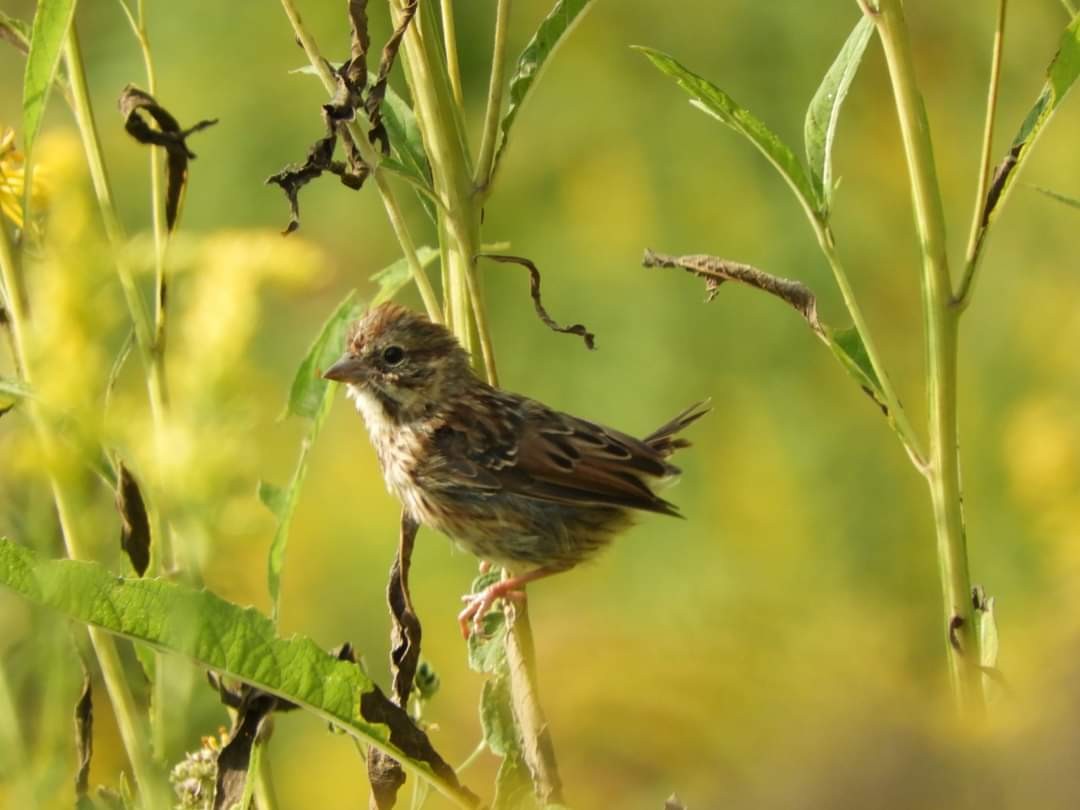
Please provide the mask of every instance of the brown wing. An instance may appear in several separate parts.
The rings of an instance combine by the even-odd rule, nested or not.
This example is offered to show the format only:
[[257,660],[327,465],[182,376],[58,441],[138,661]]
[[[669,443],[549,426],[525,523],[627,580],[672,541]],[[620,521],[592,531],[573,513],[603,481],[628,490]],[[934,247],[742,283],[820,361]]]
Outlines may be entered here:
[[491,389],[483,397],[485,408],[453,411],[433,436],[435,453],[426,454],[430,461],[423,473],[425,485],[453,489],[466,488],[474,494],[511,494],[562,503],[620,506],[678,516],[676,507],[655,494],[650,487],[650,481],[678,474],[679,470],[663,459],[671,450],[669,442],[661,441],[654,446],[617,431],[547,408],[538,402]]

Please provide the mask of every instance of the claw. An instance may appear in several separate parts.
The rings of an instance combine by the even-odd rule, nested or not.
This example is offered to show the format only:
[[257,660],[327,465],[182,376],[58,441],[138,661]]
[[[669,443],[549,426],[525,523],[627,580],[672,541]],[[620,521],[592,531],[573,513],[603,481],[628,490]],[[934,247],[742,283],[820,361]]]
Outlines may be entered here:
[[507,599],[519,604],[525,600],[526,596],[525,592],[518,587],[518,582],[511,579],[501,581],[492,585],[477,593],[467,594],[462,597],[462,601],[466,603],[466,607],[458,614],[458,620],[463,636],[467,641],[472,631],[481,632],[483,618],[491,609],[495,602],[501,599]]

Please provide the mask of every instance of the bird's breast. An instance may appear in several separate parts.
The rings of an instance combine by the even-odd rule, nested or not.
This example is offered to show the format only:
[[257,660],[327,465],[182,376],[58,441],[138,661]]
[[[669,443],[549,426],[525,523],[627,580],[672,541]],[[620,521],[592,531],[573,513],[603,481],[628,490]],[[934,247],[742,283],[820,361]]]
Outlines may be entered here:
[[350,385],[348,391],[364,421],[378,458],[385,482],[389,491],[397,497],[414,518],[423,521],[425,508],[415,483],[414,471],[423,452],[421,433],[407,425],[399,425],[391,419],[378,399],[363,389]]

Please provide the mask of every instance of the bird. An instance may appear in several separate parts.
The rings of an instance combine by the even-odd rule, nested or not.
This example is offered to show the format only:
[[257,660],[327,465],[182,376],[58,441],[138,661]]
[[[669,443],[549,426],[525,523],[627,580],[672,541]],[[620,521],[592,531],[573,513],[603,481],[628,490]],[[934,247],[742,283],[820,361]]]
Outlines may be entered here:
[[322,374],[325,379],[342,383],[364,421],[389,491],[398,498],[410,520],[441,532],[488,565],[501,565],[509,576],[465,598],[458,621],[466,639],[499,598],[524,598],[524,585],[567,570],[595,555],[633,522],[635,511],[682,517],[677,507],[655,491],[681,473],[667,458],[690,443],[678,434],[710,410],[708,399],[691,406],[642,439],[554,409],[534,399],[490,385],[475,373],[466,350],[446,327],[391,301],[373,308],[348,329],[344,354]]

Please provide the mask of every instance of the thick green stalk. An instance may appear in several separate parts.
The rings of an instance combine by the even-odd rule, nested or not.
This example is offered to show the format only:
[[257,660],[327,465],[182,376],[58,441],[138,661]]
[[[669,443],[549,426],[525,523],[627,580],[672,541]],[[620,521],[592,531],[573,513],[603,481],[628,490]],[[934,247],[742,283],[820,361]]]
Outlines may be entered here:
[[[122,664],[113,637],[98,628],[87,627],[90,641],[96,655],[117,722],[121,738],[129,759],[143,806],[153,808],[164,806],[162,784],[154,768],[147,743],[148,737],[145,721],[139,711],[124,676]],[[79,535],[72,511],[67,485],[52,467],[59,455],[58,445],[35,398],[31,397],[25,403],[26,411],[50,469],[49,477],[61,530],[68,555],[72,559],[87,559],[85,552],[86,546]],[[0,222],[0,275],[8,308],[8,318],[18,367],[22,369],[23,381],[29,386],[34,382],[27,349],[27,322],[22,303],[25,299],[15,267],[15,260],[6,228]]]
[[[487,379],[493,385],[498,383],[494,354],[483,301],[475,273],[475,260],[480,244],[480,216],[484,195],[478,193],[470,165],[468,147],[455,121],[450,85],[440,67],[428,32],[433,30],[432,6],[424,3],[404,39],[408,78],[437,190],[444,202],[440,212],[440,233],[448,238],[443,255],[448,259],[449,297],[454,332],[466,347],[472,350],[472,328],[475,324]],[[546,804],[561,801],[561,783],[546,718],[540,703],[531,627],[525,606],[516,608],[506,646],[510,667],[512,702],[536,790]],[[487,121],[497,124],[501,110],[501,88],[509,5],[508,0],[500,0],[492,87],[500,86],[489,95]],[[396,10],[400,15],[400,0],[396,0]],[[494,131],[488,141],[493,149]],[[485,159],[482,148],[480,167]]]
[[927,473],[937,533],[938,554],[945,609],[945,636],[952,684],[959,708],[966,713],[979,713],[983,706],[978,640],[974,619],[962,507],[957,416],[957,359],[958,313],[951,307],[952,289],[946,254],[945,222],[925,110],[917,85],[907,31],[900,0],[881,0],[874,17],[885,55],[896,104],[912,190],[915,217],[923,254],[923,294],[926,335],[930,442]]

